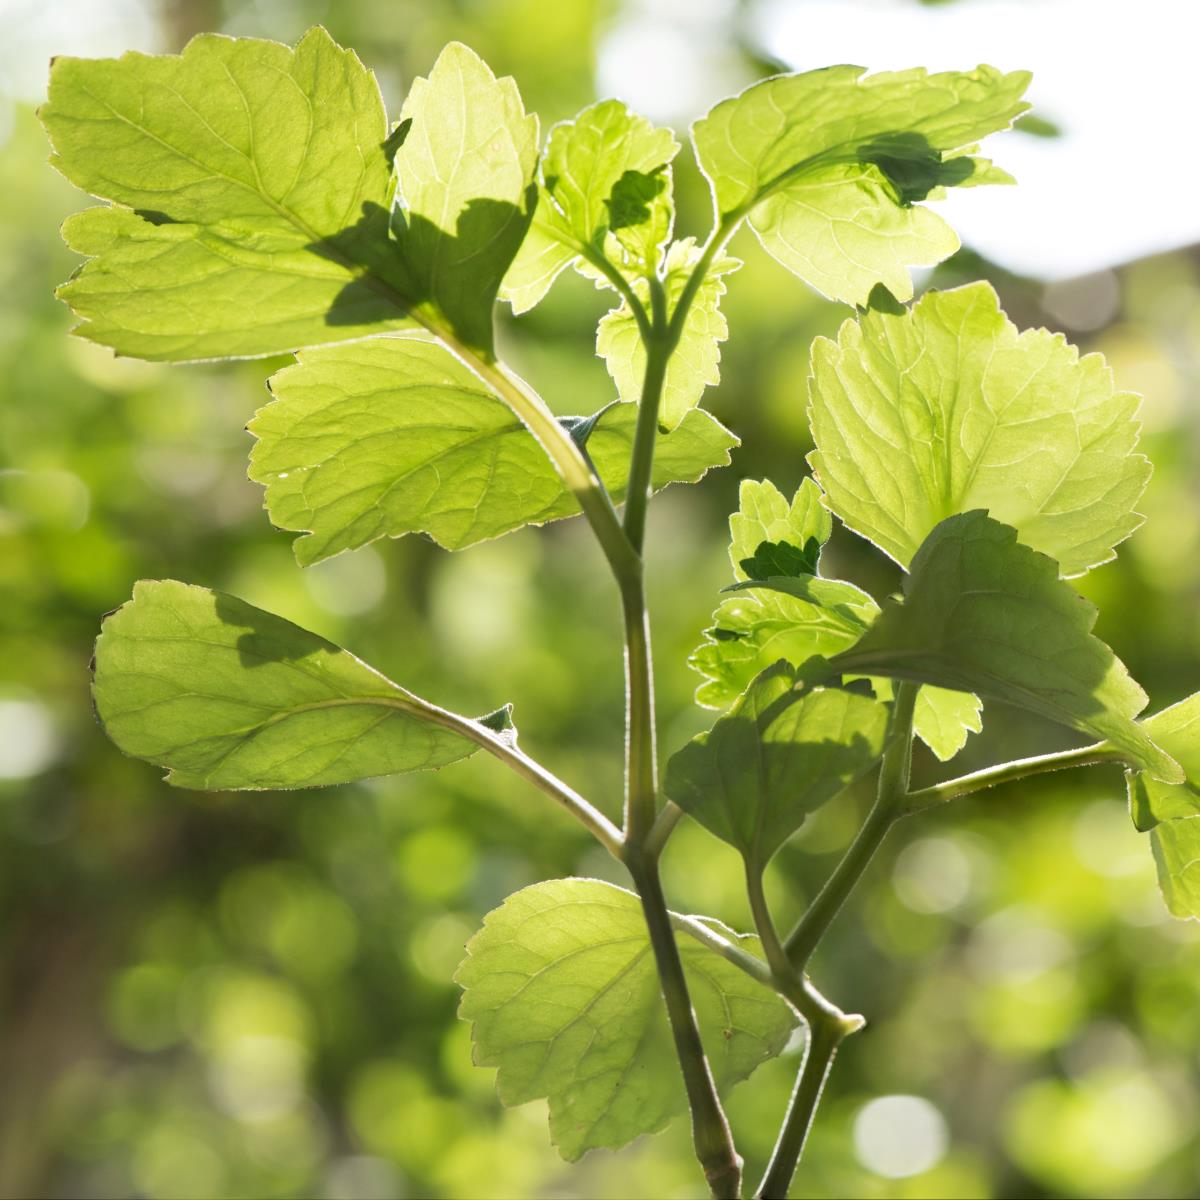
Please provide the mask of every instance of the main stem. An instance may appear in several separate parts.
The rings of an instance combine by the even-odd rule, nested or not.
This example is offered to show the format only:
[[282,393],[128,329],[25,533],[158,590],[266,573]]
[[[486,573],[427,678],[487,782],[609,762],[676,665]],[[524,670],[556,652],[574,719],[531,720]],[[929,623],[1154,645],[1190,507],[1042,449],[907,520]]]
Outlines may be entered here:
[[847,1031],[832,1022],[821,1021],[815,1023],[810,1021],[808,1042],[804,1058],[781,1131],[767,1168],[756,1194],[758,1200],[785,1200],[815,1116],[817,1108],[837,1050]]
[[734,1145],[731,1130],[722,1108],[701,1039],[659,873],[657,859],[631,850],[625,860],[640,898],[654,955],[672,1034],[690,1106],[694,1149],[712,1194],[718,1200],[736,1200],[740,1196],[742,1164]]
[[650,633],[644,586],[643,549],[661,394],[672,347],[666,336],[665,296],[660,280],[650,280],[651,324],[646,342],[647,361],[630,465],[623,533],[636,559],[635,567],[616,570],[623,603],[627,689],[626,720],[626,787],[624,825],[626,863],[641,902],[690,1108],[695,1152],[714,1198],[734,1200],[740,1195],[742,1169],[703,1046],[659,873],[658,852],[647,845],[657,810],[656,730]]

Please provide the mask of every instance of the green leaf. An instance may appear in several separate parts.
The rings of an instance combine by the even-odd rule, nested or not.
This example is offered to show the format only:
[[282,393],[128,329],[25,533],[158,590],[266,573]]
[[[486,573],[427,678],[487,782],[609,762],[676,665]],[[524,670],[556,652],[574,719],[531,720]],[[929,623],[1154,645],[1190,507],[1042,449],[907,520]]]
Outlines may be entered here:
[[[914,732],[930,749],[940,761],[947,761],[954,757],[964,746],[970,733],[979,733],[982,728],[982,705],[978,696],[970,692],[952,690],[926,685],[919,689],[914,712]],[[874,681],[878,696],[880,681]]]
[[[305,565],[380,538],[422,530],[451,550],[530,525],[578,513],[578,505],[527,428],[441,345],[411,334],[301,351],[297,363],[278,372],[270,382],[276,400],[261,409],[248,428],[259,439],[251,455],[251,478],[267,486],[266,501],[273,522],[280,528],[309,532],[294,543],[298,559]],[[696,411],[672,434],[660,440],[654,468],[654,487],[699,479],[709,468],[727,464],[736,438],[705,412]],[[636,420],[636,405],[616,404],[599,413],[586,448],[603,481],[617,500],[623,495]]]
[[680,148],[669,130],[656,128],[617,100],[606,100],[586,108],[573,120],[558,124],[551,130],[541,165],[537,207],[530,231],[504,281],[503,293],[518,314],[538,304],[562,270],[583,258],[605,258],[630,280],[655,272],[662,244],[670,234],[673,210],[670,164]]
[[[871,596],[849,583],[816,576],[821,549],[831,533],[831,519],[815,482],[805,479],[790,504],[770,481],[742,481],[738,509],[730,518],[731,535],[730,556],[736,578],[748,586],[731,591],[714,614],[714,623],[688,662],[707,679],[696,691],[697,703],[722,708],[735,701],[757,674],[781,658],[798,667],[813,656],[829,657],[854,645],[878,615],[878,606]],[[980,730],[980,701],[973,695],[924,686],[918,696],[913,730],[945,762],[965,745],[968,733]],[[890,701],[892,693],[889,680],[871,679],[877,698]]]
[[1142,772],[1126,770],[1131,815],[1138,831],[1149,831],[1161,822],[1200,814],[1200,692],[1141,721],[1141,728],[1178,762],[1185,776],[1182,782],[1170,783],[1159,781]]
[[1182,781],[1182,769],[1133,720],[1146,704],[1146,695],[1107,646],[1091,634],[1096,609],[1059,579],[1055,561],[1019,543],[1015,531],[978,510],[946,519],[936,527],[913,559],[903,602],[889,600],[868,632],[857,645],[830,660],[834,670],[903,679],[965,691],[1017,706],[1105,739],[1139,766],[1166,782]]
[[[108,736],[126,753],[168,768],[167,782],[183,787],[208,790],[297,788],[329,785],[388,774],[440,767],[469,756],[478,747],[447,724],[465,722],[410,694],[344,650],[286,621],[225,594],[172,581],[142,581],[135,585],[133,599],[106,619],[96,646],[93,694],[96,712]],[[486,728],[497,732],[496,713]]]
[[801,549],[810,556],[814,565],[811,574],[816,574],[820,551],[832,533],[832,522],[829,512],[822,503],[822,491],[813,480],[805,478],[790,503],[771,481],[742,480],[739,490],[739,508],[729,519],[731,538],[729,553],[736,580],[754,578],[743,565],[744,561],[753,557],[764,543],[785,543]]
[[[919,688],[914,710],[913,731],[930,749],[941,762],[949,761],[963,748],[970,733],[979,733],[982,728],[982,704],[978,696],[967,692],[949,690],[928,685]],[[894,696],[893,681],[884,677],[867,677],[878,700],[890,702]]]
[[1200,918],[1200,743],[1200,693],[1196,693],[1140,722],[1143,730],[1181,765],[1184,781],[1173,784],[1154,779],[1144,772],[1126,770],[1131,815],[1138,831],[1149,832],[1161,890],[1171,914],[1183,918]]
[[431,311],[435,322],[443,316],[463,341],[490,354],[493,348],[493,307],[502,279],[517,253],[533,215],[536,196],[533,180],[538,148],[538,119],[525,113],[516,83],[508,76],[498,80],[487,65],[469,48],[455,41],[442,50],[428,78],[416,78],[401,111],[401,124],[412,124],[395,158],[400,207],[393,217],[409,295]]
[[[592,1147],[616,1148],[662,1127],[687,1107],[640,903],[632,892],[592,879],[563,879],[536,884],[517,892],[487,916],[483,927],[471,940],[455,978],[465,989],[459,1015],[472,1023],[477,1065],[499,1068],[497,1084],[502,1103],[515,1106],[541,1097],[549,1100],[551,1137],[563,1157],[573,1162]],[[748,1076],[760,1063],[781,1052],[796,1021],[789,1007],[773,992],[685,934],[677,940],[717,1086],[725,1088]],[[757,943],[706,921],[753,952]]]
[[820,338],[814,345],[809,418],[817,450],[809,457],[832,509],[845,523],[905,566],[936,523],[956,513],[982,507],[1017,530],[1024,543],[1057,559],[1065,575],[1076,575],[1115,556],[1113,548],[1142,522],[1133,510],[1152,472],[1148,460],[1134,451],[1139,431],[1136,394],[1114,391],[1112,375],[1099,354],[1083,356],[1061,336],[1042,329],[1019,332],[1005,316],[990,284],[978,283],[950,291],[928,293],[909,311],[871,311],[843,325],[836,342]]
[[809,815],[869,771],[881,756],[888,710],[876,700],[839,689],[798,690],[795,668],[781,661],[758,675],[734,705],[709,731],[696,737],[667,762],[664,793],[714,834],[739,850],[753,870],[760,870]]
[[714,625],[704,634],[707,640],[690,659],[692,667],[712,677],[712,685],[703,685],[696,694],[699,703],[723,707],[739,695],[755,675],[782,657],[797,667],[813,656],[829,657],[854,645],[865,634],[879,610],[873,598],[849,582],[808,575],[747,581],[726,589],[730,596],[714,613]]
[[313,29],[292,49],[271,41],[203,35],[191,40],[181,55],[92,60],[64,57],[53,61],[48,102],[40,113],[55,150],[52,162],[72,183],[114,205],[90,209],[68,220],[63,233],[71,248],[92,257],[59,292],[82,321],[76,332],[126,355],[173,361],[259,356],[412,324],[387,272],[387,209],[391,193],[390,167],[381,147],[388,130],[377,83],[353,53],[339,48],[322,28]]
[[718,220],[729,226],[745,215],[768,253],[828,297],[862,306],[878,283],[903,300],[913,295],[909,267],[939,263],[959,247],[954,231],[918,201],[937,198],[945,187],[1002,179],[987,162],[973,157],[974,144],[986,135],[1006,128],[1029,106],[1019,101],[1031,78],[1027,72],[1001,73],[990,67],[931,75],[920,69],[866,76],[862,67],[842,66],[768,79],[717,105],[692,128],[698,163],[711,182]]
[[1200,919],[1200,812],[1163,821],[1151,830],[1150,835],[1152,851],[1155,859],[1160,889],[1169,910],[1175,917]]
[[[683,325],[680,339],[667,365],[659,406],[659,426],[664,432],[676,428],[686,413],[697,405],[706,388],[719,382],[720,343],[728,336],[727,323],[718,305],[726,290],[722,277],[740,267],[738,260],[722,256],[712,264],[698,290]],[[603,317],[597,329],[597,354],[604,359],[622,400],[633,402],[640,400],[646,364],[646,351],[633,311],[624,302]],[[672,314],[701,253],[693,238],[673,243],[666,256],[664,284],[668,316]],[[645,301],[648,293],[642,284],[635,288]]]

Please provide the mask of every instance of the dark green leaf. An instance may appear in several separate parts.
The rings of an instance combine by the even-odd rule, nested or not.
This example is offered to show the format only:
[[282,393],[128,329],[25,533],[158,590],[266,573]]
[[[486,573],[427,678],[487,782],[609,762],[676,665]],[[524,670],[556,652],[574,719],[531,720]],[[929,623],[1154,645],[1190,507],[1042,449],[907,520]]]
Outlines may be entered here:
[[1108,646],[1091,634],[1096,610],[1059,579],[1056,562],[1018,542],[1015,530],[977,511],[948,518],[937,526],[914,557],[902,602],[890,599],[862,641],[830,660],[835,670],[896,678],[978,693],[1104,738],[1161,781],[1178,782],[1184,777],[1178,765],[1133,720],[1146,704],[1146,696]]
[[760,674],[726,714],[669,760],[663,788],[668,796],[713,833],[739,850],[753,869],[760,870],[809,815],[871,769],[881,754],[887,719],[886,706],[870,698],[837,689],[798,690],[795,668],[781,661]]

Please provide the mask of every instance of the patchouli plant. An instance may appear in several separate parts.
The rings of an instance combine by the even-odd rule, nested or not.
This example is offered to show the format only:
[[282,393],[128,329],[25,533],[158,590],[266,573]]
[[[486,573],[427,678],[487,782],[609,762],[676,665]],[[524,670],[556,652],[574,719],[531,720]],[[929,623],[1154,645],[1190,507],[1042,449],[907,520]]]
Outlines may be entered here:
[[[1116,390],[1107,365],[1044,330],[1017,331],[985,283],[913,297],[910,267],[940,263],[959,243],[931,206],[948,188],[1012,182],[976,145],[1023,113],[1027,74],[994,71],[866,73],[848,65],[768,79],[719,104],[691,128],[692,150],[713,191],[714,223],[704,240],[675,236],[671,187],[677,137],[607,99],[541,136],[516,87],[459,43],[448,46],[389,123],[372,73],[318,27],[295,45],[202,35],[177,56],[55,61],[43,118],[60,172],[103,202],[69,219],[64,238],[87,260],[61,291],[84,337],[130,357],[177,362],[296,353],[255,418],[251,475],[304,566],[383,538],[422,532],[452,552],[523,526],[583,514],[611,568],[624,612],[627,712],[624,809],[579,793],[521,750],[504,696],[481,696],[478,717],[450,712],[394,683],[344,649],[236,598],[177,581],[146,581],[102,624],[93,693],[100,720],[121,750],[167,768],[170,783],[193,789],[298,789],[445,766],[483,750],[577,818],[627,870],[630,888],[574,877],[525,887],[487,916],[457,972],[479,1064],[494,1067],[505,1104],[548,1098],[552,1140],[566,1159],[625,1144],[689,1112],[698,1162],[715,1197],[742,1195],[742,1167],[720,1097],[806,1027],[806,1053],[759,1196],[786,1195],[836,1050],[864,1022],[818,991],[806,966],[880,842],[898,819],[998,782],[1095,762],[1125,766],[1136,826],[1151,833],[1167,903],[1177,915],[1200,914],[1200,698],[1139,721],[1147,696],[1092,629],[1096,613],[1066,582],[1107,560],[1133,529],[1151,467],[1138,452],[1137,396]],[[731,581],[691,661],[715,723],[658,768],[652,663],[643,582],[647,506],[655,490],[726,464],[737,438],[697,405],[717,377],[730,242],[745,224],[782,268],[851,310],[837,337],[813,345],[808,393],[812,475],[790,499],[768,481],[745,481],[731,525]],[[571,267],[613,294],[596,336],[617,397],[599,412],[561,419],[495,353],[496,300],[524,313]],[[873,773],[878,799],[856,839],[793,931],[778,932],[763,894],[763,869],[809,815]],[[741,853],[755,934],[670,911],[659,877],[659,855],[685,815]],[[1010,762],[916,791],[908,783],[914,736],[949,761],[993,702],[1016,706],[1085,735],[1081,749]],[[903,595],[882,600],[821,571],[834,516],[905,569]]]

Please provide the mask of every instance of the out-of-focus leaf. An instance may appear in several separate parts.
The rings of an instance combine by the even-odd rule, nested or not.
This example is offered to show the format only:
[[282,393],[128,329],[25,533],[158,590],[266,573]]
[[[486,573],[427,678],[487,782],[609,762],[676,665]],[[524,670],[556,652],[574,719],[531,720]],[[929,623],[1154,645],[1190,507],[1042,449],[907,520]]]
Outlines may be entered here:
[[1115,556],[1113,548],[1142,522],[1133,510],[1152,472],[1147,458],[1134,452],[1139,432],[1136,394],[1114,391],[1112,373],[1098,353],[1083,357],[1061,336],[1042,329],[1019,332],[1003,313],[992,285],[979,283],[950,291],[927,293],[910,311],[873,311],[843,325],[836,342],[820,338],[814,345],[809,417],[817,450],[809,458],[832,509],[845,523],[905,566],[935,524],[956,513],[981,507],[1016,530],[1024,543],[1057,559],[1065,576],[1077,575]]
[[[593,1147],[616,1148],[663,1127],[671,1117],[686,1111],[686,1101],[640,903],[632,892],[592,879],[560,879],[537,884],[517,892],[486,917],[455,977],[465,990],[459,1014],[472,1023],[476,1063],[498,1068],[497,1087],[503,1104],[515,1105],[543,1097],[549,1100],[551,1137],[564,1158],[573,1161]],[[796,1021],[791,1010],[775,993],[683,933],[677,940],[717,1086],[729,1087],[782,1050]],[[754,952],[757,942],[716,925],[720,934]]]
[[1181,767],[1133,720],[1146,704],[1146,695],[1106,644],[1091,635],[1096,610],[1059,578],[1056,562],[1018,542],[1016,531],[977,511],[950,517],[937,525],[913,559],[903,602],[889,599],[866,635],[853,648],[833,657],[830,664],[836,670],[897,678],[981,694],[1108,740],[1135,764],[1165,782],[1182,781]]
[[96,646],[93,694],[97,714],[107,734],[124,752],[168,768],[167,781],[177,786],[204,790],[297,788],[335,784],[376,776],[440,767],[471,755],[477,744],[438,720],[450,715],[409,693],[344,650],[287,621],[227,595],[173,581],[142,581],[135,586],[133,599],[106,619]]
[[[298,362],[272,377],[274,400],[260,411],[248,427],[258,439],[251,458],[251,477],[266,486],[270,517],[279,528],[308,532],[294,543],[297,556],[305,565],[380,538],[422,530],[452,550],[531,524],[537,524],[578,513],[578,505],[527,428],[441,345],[418,335],[378,338],[301,352]],[[726,464],[737,439],[707,413],[695,410],[675,432],[659,441],[654,465],[653,486],[698,480],[708,469]],[[636,419],[636,405],[615,403],[599,414],[587,437],[587,453],[615,500],[623,496]]]
[[860,67],[840,66],[765,80],[714,107],[692,130],[698,161],[711,183],[718,219],[730,221],[746,215],[767,252],[829,298],[863,306],[879,283],[901,300],[913,295],[909,267],[938,263],[955,251],[960,243],[948,225],[918,202],[938,198],[944,188],[969,184],[978,174],[995,183],[1003,177],[973,155],[976,141],[1006,127],[1028,107],[1020,98],[1031,79],[1027,71],[1003,74],[991,67],[929,75],[924,68],[866,76]]
[[809,815],[871,769],[881,756],[888,710],[876,700],[834,688],[798,689],[795,668],[781,661],[757,676],[725,716],[720,717],[710,730],[695,737],[668,761],[664,784],[666,795],[723,841],[737,848],[753,870],[760,870]]

